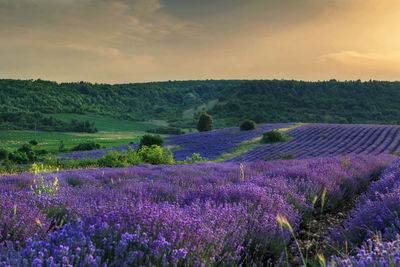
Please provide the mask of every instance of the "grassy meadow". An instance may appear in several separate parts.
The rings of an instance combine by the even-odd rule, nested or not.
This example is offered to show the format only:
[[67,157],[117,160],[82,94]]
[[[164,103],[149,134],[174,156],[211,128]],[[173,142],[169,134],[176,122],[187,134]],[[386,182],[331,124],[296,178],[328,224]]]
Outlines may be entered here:
[[59,114],[53,115],[61,120],[70,121],[73,119],[82,120],[88,120],[95,123],[96,128],[100,131],[96,133],[86,133],[58,132],[30,131],[26,130],[22,131],[14,130],[10,130],[0,131],[0,147],[9,151],[13,151],[19,148],[23,144],[28,142],[33,139],[38,140],[38,149],[44,149],[53,154],[59,153],[59,147],[60,141],[63,141],[67,150],[80,143],[88,141],[94,141],[107,148],[125,145],[131,142],[138,142],[141,136],[145,134],[147,130],[159,127],[160,122],[153,122],[147,123],[143,122],[135,122],[96,115]]

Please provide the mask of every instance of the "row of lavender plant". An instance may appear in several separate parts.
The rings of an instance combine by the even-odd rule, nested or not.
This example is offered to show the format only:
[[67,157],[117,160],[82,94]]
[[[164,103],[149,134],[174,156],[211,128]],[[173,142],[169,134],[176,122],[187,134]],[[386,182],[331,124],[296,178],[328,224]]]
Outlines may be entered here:
[[[230,153],[239,143],[259,137],[261,137],[263,132],[275,129],[283,128],[294,125],[294,123],[284,123],[280,124],[272,124],[258,125],[256,130],[250,131],[240,131],[238,127],[212,131],[182,135],[173,136],[165,138],[166,142],[164,146],[175,146],[181,147],[183,148],[174,152],[174,159],[178,161],[182,161],[196,153],[200,154],[200,156],[212,160],[224,153]],[[61,154],[56,156],[65,159],[83,159],[88,158],[97,159],[103,156],[110,151],[125,152],[130,148],[137,149],[138,147],[138,143],[114,148],[110,148],[98,150]]]
[[[344,226],[334,230],[334,235],[337,247],[343,247],[342,258],[337,257],[332,260],[331,265],[342,266],[400,266],[400,164],[400,159],[398,159],[383,173],[378,181],[373,184],[368,192],[352,212],[351,216]],[[353,249],[353,254],[345,250],[346,243],[348,248]]]
[[396,153],[400,152],[400,126],[390,125],[353,125],[319,124],[311,124],[296,128],[288,132],[287,135],[295,137],[287,142],[266,145],[257,147],[248,152],[227,161],[234,162],[250,161],[280,158],[282,154],[292,154],[296,159],[301,159],[324,156],[345,155],[356,155],[360,154],[377,155],[388,153]]
[[130,148],[135,150],[139,148],[139,143],[133,143],[135,144],[131,144],[118,147],[106,148],[97,150],[85,151],[74,152],[61,154],[57,155],[57,157],[63,159],[61,160],[73,159],[71,160],[88,159],[98,159],[104,156],[109,152],[111,151],[122,152],[127,152]]
[[74,170],[50,173],[24,174],[0,177],[0,265],[23,266],[56,266],[60,265],[95,266],[170,265],[228,265],[249,264],[264,265],[280,260],[291,233],[282,233],[276,220],[278,214],[286,218],[295,231],[306,217],[314,212],[313,199],[326,191],[327,208],[335,209],[343,198],[349,198],[364,188],[373,175],[393,161],[393,156],[377,157],[360,157],[342,158],[338,157],[303,160],[246,163],[241,165],[235,163],[164,166],[145,165],[118,169],[92,169]]

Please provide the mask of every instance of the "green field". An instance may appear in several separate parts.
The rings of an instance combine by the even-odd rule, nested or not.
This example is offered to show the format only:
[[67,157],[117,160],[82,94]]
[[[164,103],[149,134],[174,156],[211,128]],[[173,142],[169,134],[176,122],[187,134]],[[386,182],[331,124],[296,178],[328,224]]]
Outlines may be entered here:
[[146,130],[159,127],[156,124],[127,121],[106,117],[102,117],[94,115],[57,114],[56,117],[63,120],[68,121],[73,119],[82,120],[87,120],[95,122],[95,126],[98,128],[99,132],[95,133],[82,133],[60,132],[50,132],[20,131],[12,130],[0,131],[0,148],[3,148],[9,151],[13,151],[17,149],[23,144],[28,142],[33,139],[36,139],[39,143],[37,147],[40,149],[44,149],[53,154],[60,153],[58,150],[61,139],[64,143],[67,150],[79,143],[89,141],[94,141],[100,144],[104,147],[115,147],[129,144],[131,142],[138,142],[141,136],[146,134]]
[[132,132],[137,131],[144,132],[150,129],[157,128],[157,125],[152,123],[136,122],[126,120],[122,120],[108,117],[104,117],[97,115],[93,115],[87,114],[83,115],[79,114],[53,114],[52,116],[64,121],[69,122],[74,119],[81,121],[85,121],[88,120],[95,123],[95,127],[100,131],[107,132]]

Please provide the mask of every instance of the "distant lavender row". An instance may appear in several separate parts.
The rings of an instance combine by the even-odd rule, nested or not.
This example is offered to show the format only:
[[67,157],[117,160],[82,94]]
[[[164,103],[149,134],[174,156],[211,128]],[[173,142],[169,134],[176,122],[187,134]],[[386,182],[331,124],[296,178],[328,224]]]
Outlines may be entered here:
[[[238,144],[244,141],[253,139],[262,136],[262,133],[269,130],[283,128],[293,125],[295,123],[284,123],[280,124],[274,124],[258,125],[256,130],[250,131],[239,131],[239,128],[231,128],[220,130],[182,135],[173,136],[165,138],[165,146],[180,146],[184,148],[174,152],[174,156],[175,160],[183,161],[187,157],[191,157],[193,153],[199,153],[201,156],[212,160],[224,153],[229,153]],[[88,158],[97,159],[103,156],[110,151],[126,152],[130,146],[133,150],[138,148],[138,143],[119,147],[88,151],[69,153],[57,155],[57,157],[64,159],[83,159]]]
[[351,216],[344,226],[334,230],[337,244],[343,247],[346,241],[352,247],[360,245],[366,241],[360,248],[356,249],[354,255],[342,255],[346,259],[334,258],[332,262],[332,266],[399,266],[400,264],[400,196],[400,159],[398,159],[383,173],[378,181],[373,184],[358,206],[352,211]]
[[288,127],[294,125],[294,123],[284,123],[280,124],[275,124],[257,125],[257,129],[250,131],[240,131],[238,127],[212,131],[168,137],[164,139],[168,142],[164,145],[181,146],[184,148],[174,152],[174,156],[175,160],[183,160],[194,153],[198,153],[203,157],[213,160],[222,154],[232,152],[232,149],[242,142],[247,140],[251,140],[258,137],[261,137],[263,133],[270,130]]
[[64,160],[69,159],[75,159],[73,160],[80,159],[87,159],[85,158],[97,159],[102,157],[106,154],[111,151],[124,152],[128,151],[129,148],[136,149],[137,149],[139,145],[140,144],[136,143],[135,144],[123,145],[125,146],[118,147],[108,148],[96,150],[75,152],[62,154],[56,156]]
[[266,145],[257,147],[248,152],[227,161],[232,162],[253,161],[269,159],[279,159],[281,154],[294,154],[295,159],[302,159],[323,156],[346,155],[376,155],[388,153],[396,153],[400,152],[400,126],[390,125],[355,125],[333,124],[311,124],[299,127],[287,132],[287,135],[295,137],[287,142]]
[[[163,166],[144,165],[118,169],[88,169],[57,172],[60,187],[57,196],[39,195],[28,189],[33,182],[33,174],[26,173],[15,176],[0,176],[0,265],[23,266],[38,266],[55,264],[81,266],[96,266],[106,264],[110,266],[157,265],[188,265],[192,266],[211,265],[261,265],[277,260],[290,237],[288,233],[281,233],[276,220],[277,213],[285,216],[296,231],[304,215],[313,209],[312,202],[313,196],[319,196],[325,187],[327,191],[327,208],[333,208],[345,198],[353,195],[369,182],[372,173],[379,171],[393,161],[393,156],[370,157],[366,156],[346,159],[338,157],[303,160],[245,163],[242,176],[239,164],[234,163]],[[67,216],[63,217],[65,226],[55,227],[55,219],[45,214],[65,208]],[[55,174],[46,174],[46,179],[51,179]]]

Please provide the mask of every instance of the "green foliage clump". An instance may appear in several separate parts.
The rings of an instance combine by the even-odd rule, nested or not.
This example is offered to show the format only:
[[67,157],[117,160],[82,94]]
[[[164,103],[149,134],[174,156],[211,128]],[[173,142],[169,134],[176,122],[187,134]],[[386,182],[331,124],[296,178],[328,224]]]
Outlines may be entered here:
[[205,113],[203,113],[200,117],[197,126],[198,131],[201,132],[210,131],[214,129],[213,123],[213,119],[212,118],[209,114]]
[[281,155],[280,153],[280,157],[282,160],[286,160],[295,159],[295,155],[292,153],[282,153]]
[[150,146],[152,147],[144,146],[137,151],[130,149],[125,153],[119,153],[115,151],[111,151],[101,158],[97,160],[97,165],[100,167],[111,167],[109,168],[124,167],[148,163],[149,164],[167,164],[171,165],[175,163],[172,153],[165,151],[162,147],[155,145]]
[[8,154],[7,159],[11,162],[17,164],[26,164],[34,162],[39,160],[40,155],[48,153],[44,150],[34,150],[31,144],[23,144],[18,150]]
[[110,151],[104,156],[98,160],[98,162],[99,166],[104,167],[108,167],[112,168],[123,167],[128,166],[125,155],[121,153],[119,153],[115,151]]
[[151,147],[143,146],[138,152],[138,154],[142,160],[146,163],[155,164],[173,164],[174,162],[173,154],[171,153],[166,152],[160,147],[156,145],[152,145]]
[[252,120],[247,120],[243,122],[240,126],[240,130],[245,131],[251,130],[255,130],[256,128],[256,123]]
[[262,141],[265,143],[271,143],[282,142],[286,141],[285,137],[282,134],[282,133],[277,130],[273,130],[263,133]]
[[30,140],[29,143],[30,144],[34,146],[38,145],[38,143],[36,139],[32,139],[34,140]]
[[9,152],[7,150],[0,148],[0,161],[2,160],[6,160],[4,159],[8,158]]
[[182,162],[185,164],[193,164],[198,163],[207,162],[207,158],[203,157],[201,157],[199,153],[194,153],[193,152],[192,157],[186,157],[186,159]]
[[96,150],[101,148],[101,145],[93,141],[87,141],[89,142],[80,143],[71,149],[71,151],[83,151]]
[[158,135],[151,135],[145,134],[147,135],[142,136],[139,147],[141,148],[144,146],[150,147],[154,145],[162,147],[164,141],[162,137]]

